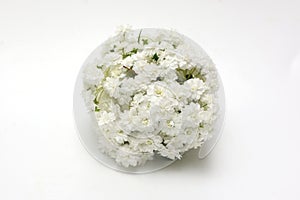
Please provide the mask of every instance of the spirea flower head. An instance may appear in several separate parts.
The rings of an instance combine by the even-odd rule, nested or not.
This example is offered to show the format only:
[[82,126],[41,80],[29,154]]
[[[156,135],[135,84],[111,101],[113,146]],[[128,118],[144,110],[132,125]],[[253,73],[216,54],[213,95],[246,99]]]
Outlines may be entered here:
[[161,30],[153,31],[149,29],[133,30],[128,27],[123,27],[118,30],[117,35],[107,40],[102,46],[102,50],[95,61],[87,64],[85,68],[83,81],[84,85],[83,95],[88,109],[93,112],[98,124],[98,137],[100,150],[115,159],[117,163],[125,167],[142,165],[148,160],[152,159],[155,154],[171,159],[180,159],[185,152],[191,149],[200,147],[209,137],[217,114],[216,93],[218,81],[214,65],[210,59],[201,49],[191,46],[187,39],[175,31]]

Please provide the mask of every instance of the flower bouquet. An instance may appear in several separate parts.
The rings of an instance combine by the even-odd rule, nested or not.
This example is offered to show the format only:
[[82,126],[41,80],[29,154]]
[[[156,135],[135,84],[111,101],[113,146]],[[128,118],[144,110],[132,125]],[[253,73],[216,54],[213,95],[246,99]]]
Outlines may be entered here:
[[82,88],[81,94],[86,108],[94,122],[97,144],[97,148],[104,154],[113,159],[119,165],[124,168],[142,166],[149,160],[161,157],[171,161],[181,158],[183,154],[191,149],[201,148],[205,142],[212,137],[220,111],[218,96],[220,81],[214,64],[202,49],[192,41],[184,36],[174,31],[159,29],[146,29],[134,30],[127,28],[122,28],[117,33],[102,44],[93,54],[93,58],[89,58],[84,65],[81,78]]

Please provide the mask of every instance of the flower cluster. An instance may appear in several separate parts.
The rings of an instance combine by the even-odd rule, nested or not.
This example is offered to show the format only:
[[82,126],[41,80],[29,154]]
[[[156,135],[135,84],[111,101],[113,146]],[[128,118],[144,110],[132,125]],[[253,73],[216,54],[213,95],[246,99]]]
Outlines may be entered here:
[[115,36],[107,40],[101,47],[98,57],[85,66],[83,82],[84,86],[83,94],[87,107],[93,112],[98,123],[99,148],[105,153],[115,159],[117,163],[125,167],[142,165],[148,160],[152,160],[154,153],[170,159],[180,159],[183,153],[191,149],[200,147],[210,136],[217,115],[216,92],[218,85],[218,78],[214,65],[208,56],[198,47],[192,45],[191,41],[174,31],[155,29],[132,30],[127,28],[122,28]]

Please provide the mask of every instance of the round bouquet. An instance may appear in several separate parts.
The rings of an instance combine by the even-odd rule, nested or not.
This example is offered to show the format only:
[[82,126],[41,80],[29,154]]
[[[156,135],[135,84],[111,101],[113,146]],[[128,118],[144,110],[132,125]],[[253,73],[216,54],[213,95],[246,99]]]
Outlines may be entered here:
[[218,114],[217,92],[219,83],[218,75],[212,61],[201,48],[184,36],[174,31],[159,29],[149,29],[133,30],[124,27],[114,36],[110,38],[101,45],[101,49],[95,58],[85,64],[83,74],[83,89],[82,94],[84,98],[86,107],[93,115],[97,123],[97,138],[100,150],[112,158],[120,165],[124,167],[133,167],[143,165],[147,160],[151,160],[157,155],[172,160],[180,159],[184,153],[192,149],[200,147],[211,137]]

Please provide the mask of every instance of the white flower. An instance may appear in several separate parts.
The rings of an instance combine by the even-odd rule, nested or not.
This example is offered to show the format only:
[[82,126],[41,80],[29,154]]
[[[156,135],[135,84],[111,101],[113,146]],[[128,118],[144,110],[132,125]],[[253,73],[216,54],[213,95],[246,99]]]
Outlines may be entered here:
[[102,80],[104,76],[103,72],[99,69],[96,67],[98,66],[96,62],[96,60],[95,59],[93,63],[89,63],[87,67],[85,69],[83,75],[84,84],[88,87],[91,85],[98,85],[101,80]]
[[182,114],[181,114],[173,113],[175,114],[170,114],[167,116],[162,120],[161,119],[162,127],[161,131],[167,135],[170,136],[176,136],[180,134],[181,132],[182,123],[183,119],[182,118]]
[[133,68],[135,72],[139,75],[141,75],[147,79],[151,80],[152,81],[156,80],[159,77],[163,70],[157,65],[155,64],[148,64],[144,66],[139,68],[135,67]]
[[125,24],[127,25],[122,25],[118,26],[116,30],[116,34],[123,34],[127,32],[132,29],[131,25]]
[[134,62],[134,58],[130,56],[126,57],[125,59],[121,60],[121,65],[128,67],[131,67],[132,66]]
[[98,121],[98,125],[101,126],[101,125],[109,123],[115,120],[116,118],[114,114],[114,113],[109,112],[105,111],[100,111],[100,112],[96,114]]
[[176,96],[177,100],[178,98],[179,103],[186,104],[188,103],[188,99],[187,98],[191,96],[191,90],[188,89],[185,85],[181,85],[177,82],[171,82],[169,85],[170,90],[173,91]]
[[128,141],[127,140],[127,136],[125,135],[117,135],[119,136],[115,136],[114,138],[117,143],[121,145],[125,143],[124,142]]
[[177,158],[177,159],[181,159],[182,155],[180,153],[175,147],[170,145],[168,148],[161,149],[159,152],[159,154],[163,156],[173,160]]
[[119,92],[119,85],[120,83],[118,79],[116,78],[107,77],[103,84],[103,86],[108,93],[111,97],[116,97],[117,99]]
[[183,126],[186,127],[193,128],[197,128],[199,125],[202,119],[201,118],[201,114],[200,105],[192,102],[188,105],[185,106],[182,110]]
[[197,78],[193,78],[191,79],[190,79],[184,82],[184,84],[188,89],[190,92],[191,96],[190,96],[191,98],[196,100],[200,99],[201,95],[204,93],[207,88],[203,82],[203,81]]
[[169,68],[165,70],[161,75],[163,77],[163,81],[169,84],[169,83],[173,82],[177,79],[178,79],[176,72],[176,71]]
[[147,94],[148,95],[152,97],[170,97],[174,96],[172,92],[164,85],[159,83],[154,83],[156,84],[152,84],[148,87]]

